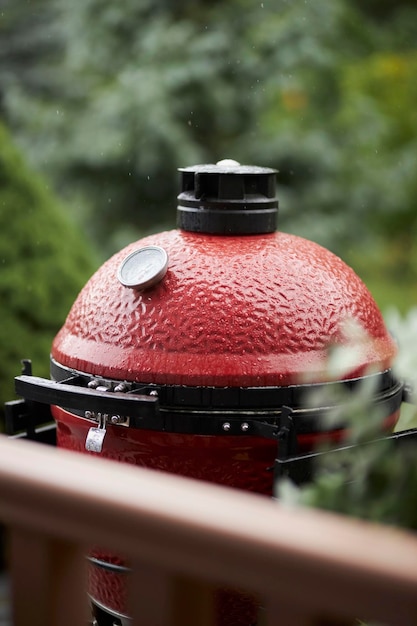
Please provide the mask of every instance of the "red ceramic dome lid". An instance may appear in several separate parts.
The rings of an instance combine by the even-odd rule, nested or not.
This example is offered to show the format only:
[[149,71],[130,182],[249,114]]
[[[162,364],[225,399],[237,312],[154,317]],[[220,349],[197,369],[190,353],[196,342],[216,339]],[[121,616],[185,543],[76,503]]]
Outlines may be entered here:
[[[148,237],[128,246],[105,263],[88,282],[76,300],[63,327],[53,342],[52,355],[62,365],[94,375],[147,383],[222,386],[256,386],[285,385],[322,380],[324,374],[328,345],[344,343],[342,328],[347,319],[355,320],[366,330],[366,338],[360,337],[360,359],[348,377],[361,376],[370,365],[381,371],[390,366],[396,351],[395,344],[387,332],[381,314],[367,288],[350,268],[332,253],[312,242],[284,233],[241,236],[217,236],[173,230]],[[150,245],[165,248],[169,258],[168,270],[164,278],[148,290],[142,291],[122,286],[117,277],[119,266],[128,254],[141,247]]]

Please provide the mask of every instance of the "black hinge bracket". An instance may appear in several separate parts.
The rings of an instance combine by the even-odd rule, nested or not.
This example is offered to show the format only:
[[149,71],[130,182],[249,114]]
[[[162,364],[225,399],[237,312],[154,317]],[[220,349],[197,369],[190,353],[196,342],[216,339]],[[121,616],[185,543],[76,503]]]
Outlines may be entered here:
[[[5,434],[11,437],[23,438],[50,444],[54,445],[56,438],[56,426],[51,413],[49,405],[33,401],[27,398],[23,398],[9,401],[5,403]],[[22,375],[27,376],[32,376],[32,363],[28,358],[22,361]]]
[[70,409],[110,414],[116,414],[140,418],[152,418],[157,415],[159,404],[158,397],[135,394],[128,394],[121,392],[110,392],[78,386],[76,380],[69,380],[64,383],[59,383],[46,379],[33,376],[22,375],[15,378],[15,389],[17,394],[31,401],[51,405],[55,405]]

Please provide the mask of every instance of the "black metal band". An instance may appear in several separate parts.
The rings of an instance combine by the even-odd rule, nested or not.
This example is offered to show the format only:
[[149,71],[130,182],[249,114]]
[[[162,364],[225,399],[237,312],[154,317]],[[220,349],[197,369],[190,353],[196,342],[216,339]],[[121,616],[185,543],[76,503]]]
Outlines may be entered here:
[[[329,431],[325,417],[333,407],[308,408],[307,393],[314,391],[340,387],[351,390],[368,378],[375,379],[375,390],[374,403],[380,406],[384,417],[388,417],[399,409],[403,395],[403,383],[396,381],[388,369],[382,373],[346,381],[306,385],[296,385],[284,387],[195,387],[132,383],[124,380],[125,394],[102,392],[103,402],[117,395],[119,404],[113,407],[115,413],[130,416],[129,427],[176,433],[215,435],[226,435],[258,436],[277,439],[283,407],[290,407],[297,435]],[[51,359],[51,375],[57,381],[64,380],[70,376],[78,377],[85,386],[93,382],[110,390],[117,389],[121,381],[95,377],[62,366]],[[152,414],[145,415],[138,402],[137,411],[131,412],[123,401],[138,395],[142,398],[158,399],[159,403]],[[62,402],[57,404],[70,408],[71,412],[82,417],[89,408],[84,401],[83,405],[70,407]],[[334,430],[346,427],[344,423],[333,425]],[[106,413],[111,412],[107,406]]]
[[145,395],[154,394],[159,400],[160,407],[178,410],[182,408],[203,411],[250,411],[275,410],[284,405],[290,406],[294,409],[306,407],[306,396],[312,392],[316,392],[340,388],[352,390],[366,380],[375,380],[375,393],[379,394],[391,390],[398,383],[389,369],[381,373],[343,381],[283,386],[229,387],[166,385],[124,381],[108,379],[78,371],[61,365],[51,358],[51,378],[58,382],[62,382],[75,376],[80,377],[86,386],[93,381],[112,390],[116,388],[120,383],[124,384],[128,394],[132,393]]
[[[52,360],[51,366],[52,380],[35,377],[28,373],[15,378],[16,393],[25,399],[26,409],[19,409],[19,422],[30,420],[31,406],[57,405],[77,416],[97,421],[100,415],[119,418],[122,423],[132,428],[185,434],[257,436],[274,439],[278,439],[283,411],[290,409],[297,435],[330,431],[326,416],[332,410],[331,406],[309,408],[306,397],[307,392],[337,385],[352,389],[366,378],[335,383],[281,387],[237,388],[196,387],[149,385],[99,378],[64,367]],[[403,399],[404,383],[395,381],[390,371],[375,375],[376,391],[373,402],[381,407],[382,417],[388,417],[398,410]],[[342,423],[331,426],[333,430],[345,428],[347,424]]]

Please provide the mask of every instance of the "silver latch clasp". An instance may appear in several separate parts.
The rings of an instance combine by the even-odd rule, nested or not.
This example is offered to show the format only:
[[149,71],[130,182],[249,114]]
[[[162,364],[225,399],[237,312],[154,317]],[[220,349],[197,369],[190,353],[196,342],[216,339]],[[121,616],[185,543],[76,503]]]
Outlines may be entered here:
[[85,450],[96,453],[102,453],[103,444],[106,433],[106,424],[109,416],[107,414],[97,413],[98,421],[98,427],[91,427],[88,432],[85,443]]

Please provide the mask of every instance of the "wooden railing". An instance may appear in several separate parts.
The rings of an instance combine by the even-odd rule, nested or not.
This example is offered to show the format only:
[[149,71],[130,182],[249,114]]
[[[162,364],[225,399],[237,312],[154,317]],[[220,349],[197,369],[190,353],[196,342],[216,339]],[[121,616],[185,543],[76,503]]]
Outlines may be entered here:
[[236,585],[259,595],[265,610],[262,621],[271,626],[337,625],[358,623],[357,618],[398,626],[417,625],[417,539],[410,534],[309,510],[286,508],[273,500],[202,483],[23,441],[14,441],[0,436],[0,518],[10,529],[9,553],[14,626],[77,626],[87,623],[85,572],[85,554],[92,541],[129,556],[132,564],[130,610],[135,624],[143,626],[211,626],[213,622],[213,585]]

